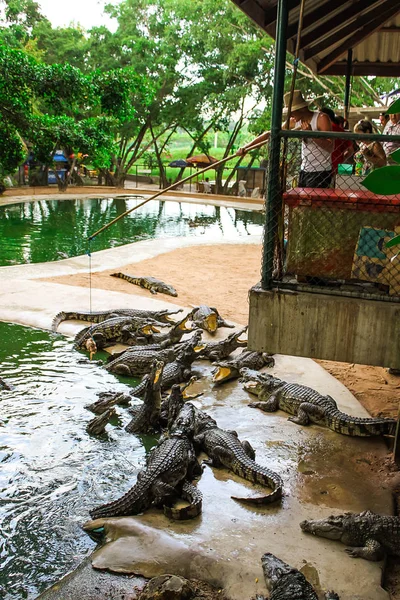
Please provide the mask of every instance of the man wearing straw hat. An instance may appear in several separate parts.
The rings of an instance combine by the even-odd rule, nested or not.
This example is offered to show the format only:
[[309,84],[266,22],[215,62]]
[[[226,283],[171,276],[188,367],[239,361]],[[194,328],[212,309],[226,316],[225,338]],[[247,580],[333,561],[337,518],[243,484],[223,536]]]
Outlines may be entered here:
[[[332,161],[331,156],[334,149],[334,144],[332,140],[328,139],[319,139],[307,138],[302,140],[302,157],[300,174],[298,187],[329,188],[332,177]],[[296,129],[318,131],[332,131],[331,122],[327,115],[318,111],[311,111],[309,108],[311,101],[305,100],[300,90],[294,90],[293,95],[290,116],[290,129]],[[238,156],[245,154],[249,148],[255,144],[268,139],[271,132],[265,132],[259,136],[242,148],[237,151]],[[287,114],[290,97],[290,91],[284,95],[284,103],[285,107],[283,112]],[[286,129],[286,122],[282,127]]]

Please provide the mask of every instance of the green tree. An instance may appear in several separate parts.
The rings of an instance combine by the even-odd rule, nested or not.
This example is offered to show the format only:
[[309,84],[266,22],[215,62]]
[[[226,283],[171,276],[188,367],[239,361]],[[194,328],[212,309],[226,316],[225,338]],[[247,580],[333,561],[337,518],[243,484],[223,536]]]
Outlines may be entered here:
[[70,159],[69,174],[65,181],[58,180],[60,189],[64,189],[75,176],[76,155],[80,152],[89,155],[89,160],[103,169],[110,164],[115,154],[114,138],[121,120],[131,119],[134,110],[130,102],[130,89],[140,83],[131,70],[104,73],[96,71],[90,75],[85,75],[78,69],[69,65],[48,65],[40,63],[20,50],[12,50],[0,43],[0,122],[4,131],[8,132],[5,139],[12,140],[13,153],[9,151],[6,142],[0,145],[1,176],[16,169],[22,157],[17,148],[19,143],[23,149],[21,137],[30,143],[38,159],[45,165],[51,165],[56,150],[62,148]]
[[24,46],[30,38],[33,29],[37,24],[45,19],[41,13],[39,4],[33,0],[0,0],[0,6],[2,17],[0,15],[0,40],[11,47],[16,48]]

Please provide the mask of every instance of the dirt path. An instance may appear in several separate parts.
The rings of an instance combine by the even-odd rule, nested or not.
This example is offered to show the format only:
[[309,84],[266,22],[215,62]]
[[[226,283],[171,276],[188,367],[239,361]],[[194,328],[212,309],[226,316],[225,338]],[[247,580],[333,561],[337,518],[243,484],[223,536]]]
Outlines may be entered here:
[[[179,249],[138,263],[124,266],[121,271],[129,274],[154,276],[171,284],[178,290],[178,303],[187,306],[205,304],[216,307],[224,317],[240,324],[248,324],[248,290],[260,279],[261,245],[237,245],[223,244]],[[400,377],[390,375],[385,368],[326,361],[318,361],[325,369],[345,385],[368,411],[373,416],[397,417],[400,388]],[[148,296],[149,292],[118,278],[110,277],[112,270],[92,274],[92,287]],[[74,286],[88,286],[89,278],[86,273],[54,278],[48,280]],[[174,298],[163,295],[158,295],[166,302],[175,302]]]

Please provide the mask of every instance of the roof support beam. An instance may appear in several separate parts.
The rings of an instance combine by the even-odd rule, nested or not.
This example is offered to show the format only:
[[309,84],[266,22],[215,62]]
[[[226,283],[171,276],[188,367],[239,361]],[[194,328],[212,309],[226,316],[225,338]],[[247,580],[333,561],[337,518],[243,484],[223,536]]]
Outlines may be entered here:
[[263,29],[264,27],[264,20],[265,10],[256,1],[252,0],[233,0],[234,4],[239,8],[252,20],[260,27]]
[[[320,26],[315,28],[309,33],[303,36],[302,39],[301,47],[304,48],[315,43],[320,39],[325,37],[328,34],[334,30],[338,40],[342,38],[341,29],[351,20],[358,16],[360,18],[362,12],[373,6],[382,5],[382,0],[358,0],[358,1],[344,9],[339,13],[330,18],[327,18]],[[356,22],[353,22],[353,26],[354,30],[358,29]],[[337,7],[336,3],[332,3],[332,8],[336,9]]]
[[[276,1],[274,8],[265,11],[264,22],[264,27],[270,26],[272,23],[276,22],[277,18],[277,3]],[[287,0],[288,7],[288,11],[290,11],[299,6],[300,2],[300,0]]]
[[[329,54],[318,64],[318,73],[323,73],[351,48],[354,48],[355,46],[381,28],[384,23],[395,15],[400,12],[399,0],[387,0],[380,3],[380,6],[375,10],[379,10],[379,18],[378,16],[357,32]],[[357,29],[359,29],[359,24],[362,19],[358,19],[357,24]]]
[[[303,23],[303,30],[311,26],[315,23],[323,18],[327,18],[331,12],[332,12],[348,2],[348,0],[337,0],[333,4],[332,0],[328,0],[328,1],[313,11],[308,13],[304,16]],[[288,38],[294,37],[297,33],[298,27],[298,23],[296,22],[288,27]]]
[[[372,74],[383,77],[400,77],[400,65],[396,63],[353,62],[352,69],[352,75],[357,76],[367,76]],[[347,64],[345,61],[334,64],[324,71],[324,74],[329,75],[338,75],[342,76],[346,74]]]
[[319,43],[309,48],[305,48],[302,54],[302,59],[306,61],[313,57],[318,55],[323,52],[331,46],[337,43],[339,36],[343,39],[344,38],[365,26],[380,16],[384,8],[380,2],[377,7],[363,15],[343,28],[339,32],[335,31],[332,35],[326,37]]

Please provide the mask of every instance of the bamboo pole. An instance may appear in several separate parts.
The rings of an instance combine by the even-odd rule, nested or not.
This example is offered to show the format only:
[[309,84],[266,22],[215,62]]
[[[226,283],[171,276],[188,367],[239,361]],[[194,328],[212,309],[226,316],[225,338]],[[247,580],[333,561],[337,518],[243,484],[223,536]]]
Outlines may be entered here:
[[[204,173],[209,170],[217,168],[223,164],[237,157],[237,155],[233,154],[221,160],[209,165],[205,168],[192,174],[185,178],[158,192],[132,208],[126,211],[102,227],[97,231],[89,236],[88,240],[91,241],[99,234],[133,211],[144,205],[148,202],[173,189],[191,179],[194,177]],[[245,153],[258,148],[268,143],[268,139],[248,147]]]

